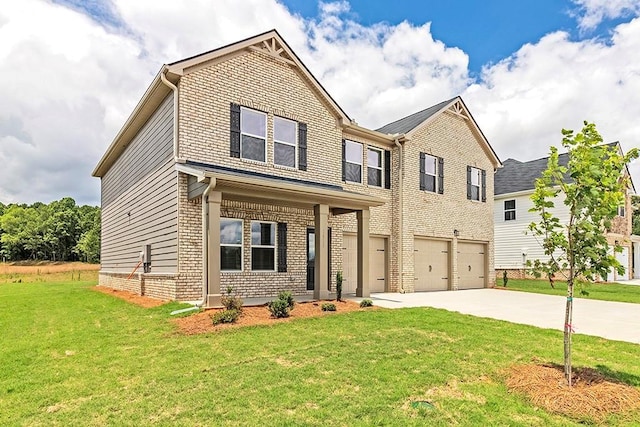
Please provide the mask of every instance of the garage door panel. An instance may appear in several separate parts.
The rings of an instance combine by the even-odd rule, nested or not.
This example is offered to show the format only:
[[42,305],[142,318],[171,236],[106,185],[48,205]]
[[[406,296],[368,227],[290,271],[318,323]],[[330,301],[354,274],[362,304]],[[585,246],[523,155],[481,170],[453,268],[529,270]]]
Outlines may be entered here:
[[[387,248],[387,238],[370,236],[369,241],[369,286],[370,292],[385,292],[387,276],[386,272],[387,258],[386,254]],[[343,237],[343,293],[355,293],[357,286],[357,235],[345,234]]]
[[415,291],[436,291],[447,290],[449,287],[449,242],[444,240],[424,239],[416,238],[414,241],[414,267]]
[[486,257],[486,246],[484,243],[470,242],[458,242],[458,254],[457,267],[459,279],[458,285],[458,289],[472,289],[485,287]]

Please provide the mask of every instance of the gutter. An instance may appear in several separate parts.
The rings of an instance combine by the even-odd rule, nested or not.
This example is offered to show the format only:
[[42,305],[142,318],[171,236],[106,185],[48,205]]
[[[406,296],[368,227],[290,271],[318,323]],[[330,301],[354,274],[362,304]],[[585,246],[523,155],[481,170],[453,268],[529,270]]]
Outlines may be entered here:
[[173,145],[174,161],[179,162],[178,140],[179,106],[179,90],[177,86],[172,83],[166,78],[166,73],[169,71],[165,68],[160,74],[161,81],[173,91],[173,115],[174,119],[173,134]]
[[400,289],[400,293],[405,293],[403,285],[404,274],[403,267],[403,256],[402,251],[404,246],[403,213],[403,182],[404,170],[403,153],[404,155],[403,146],[399,140],[405,136],[396,134],[393,141],[399,150],[398,161],[399,179],[398,188],[399,194],[398,192],[399,213],[398,217],[399,229],[399,250],[400,254],[397,258],[398,262]]

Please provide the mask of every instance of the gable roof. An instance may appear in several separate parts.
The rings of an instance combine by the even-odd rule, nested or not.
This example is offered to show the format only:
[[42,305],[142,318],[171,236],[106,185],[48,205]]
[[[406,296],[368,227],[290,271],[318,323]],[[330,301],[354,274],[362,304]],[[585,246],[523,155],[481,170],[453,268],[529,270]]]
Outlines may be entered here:
[[429,118],[439,112],[446,106],[457,98],[453,98],[448,100],[444,101],[420,111],[385,125],[377,129],[378,132],[390,134],[405,134],[412,130]]
[[118,133],[93,171],[92,176],[102,177],[119,157],[162,102],[172,91],[162,80],[165,78],[176,86],[182,76],[218,61],[249,51],[258,51],[275,59],[286,63],[298,70],[305,80],[333,112],[341,123],[350,124],[352,121],[291,49],[277,31],[274,29],[258,35],[197,55],[168,64],[163,65],[123,126]]
[[[540,177],[547,167],[549,156],[525,162],[521,162],[511,158],[504,161],[503,167],[496,172],[494,179],[494,195],[508,194],[535,189],[535,180]],[[563,153],[558,156],[558,164],[566,167],[569,161],[569,157],[568,153]],[[619,145],[618,141],[604,145],[613,147]],[[565,180],[570,183],[571,179],[568,171],[565,175]],[[630,186],[634,187],[632,181]]]
[[400,134],[405,135],[410,139],[412,135],[418,128],[427,124],[441,114],[451,114],[462,118],[466,120],[487,155],[492,161],[495,168],[499,168],[502,164],[496,153],[481,130],[460,96],[457,96],[448,100],[444,101],[425,109],[395,121],[376,129],[377,132],[389,134]]

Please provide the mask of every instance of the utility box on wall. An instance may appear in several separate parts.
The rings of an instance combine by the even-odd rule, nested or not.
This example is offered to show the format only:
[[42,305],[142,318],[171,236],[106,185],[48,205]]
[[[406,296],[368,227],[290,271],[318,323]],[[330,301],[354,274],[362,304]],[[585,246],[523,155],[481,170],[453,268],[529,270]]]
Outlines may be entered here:
[[143,270],[146,274],[151,272],[151,244],[148,244],[144,246],[143,251]]

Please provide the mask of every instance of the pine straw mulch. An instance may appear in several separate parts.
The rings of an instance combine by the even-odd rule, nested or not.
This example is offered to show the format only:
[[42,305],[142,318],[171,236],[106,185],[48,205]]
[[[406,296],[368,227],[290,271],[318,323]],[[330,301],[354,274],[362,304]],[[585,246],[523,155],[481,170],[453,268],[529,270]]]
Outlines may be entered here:
[[573,386],[569,388],[564,377],[564,366],[553,364],[543,365],[518,365],[510,368],[506,382],[507,387],[511,390],[525,394],[534,405],[541,407],[553,413],[569,416],[575,419],[601,421],[611,414],[618,413],[640,409],[640,391],[636,388],[606,377],[595,369],[583,367],[579,368],[574,368],[572,372]]
[[94,286],[92,289],[99,292],[110,295],[145,308],[153,308],[167,303],[168,301],[156,299],[144,296],[139,295],[129,291],[122,290],[118,290],[102,286]]
[[[270,312],[266,305],[243,307],[241,317],[234,323],[213,325],[211,316],[222,309],[214,309],[203,311],[187,317],[173,319],[173,322],[177,324],[183,334],[192,335],[234,328],[256,325],[271,325],[302,318],[314,317],[330,315],[338,313],[376,309],[376,307],[360,308],[359,304],[353,301],[334,301],[296,302],[295,306],[290,312],[290,316],[286,318],[276,318],[272,317]],[[322,312],[321,305],[325,302],[330,302],[336,305],[336,312]]]

